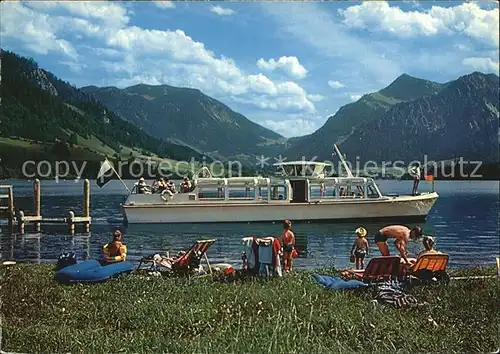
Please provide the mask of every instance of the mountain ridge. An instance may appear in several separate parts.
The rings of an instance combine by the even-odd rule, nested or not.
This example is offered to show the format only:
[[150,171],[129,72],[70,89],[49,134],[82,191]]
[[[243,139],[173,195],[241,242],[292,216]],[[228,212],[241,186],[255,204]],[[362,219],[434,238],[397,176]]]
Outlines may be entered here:
[[[467,160],[480,160],[484,162],[495,162],[499,161],[498,150],[499,102],[498,82],[499,77],[493,74],[485,74],[478,72],[473,72],[450,82],[437,94],[422,97],[418,99],[401,103],[394,106],[378,119],[366,122],[341,144],[342,151],[348,155],[355,156],[362,162],[367,160],[386,161],[397,159],[406,161],[421,159],[425,156],[435,161],[461,157]],[[379,141],[385,142],[382,147]],[[366,150],[366,145],[370,147],[369,151]]]
[[[433,94],[446,87],[446,84],[441,84],[427,80],[415,78],[407,74],[402,74],[385,88],[376,92],[365,94],[357,101],[344,105],[333,115],[328,118],[324,125],[314,132],[308,135],[293,138],[289,140],[291,147],[285,151],[285,155],[290,158],[301,158],[302,156],[309,158],[316,156],[322,159],[328,159],[331,154],[333,143],[340,144],[350,136],[359,125],[371,120],[376,120],[392,107],[402,102]],[[418,90],[413,94],[400,89],[402,84],[408,84],[408,82],[418,85]],[[399,97],[388,96],[392,94]],[[404,97],[400,96],[403,91]]]
[[108,108],[114,111],[124,119],[142,127],[145,131],[162,140],[174,139],[187,145],[209,154],[228,157],[240,154],[253,155],[263,154],[262,146],[274,142],[278,145],[286,140],[281,135],[250,120],[241,114],[234,111],[227,105],[205,94],[198,89],[182,88],[166,85],[152,85],[140,84],[124,88],[88,86],[81,88],[85,91],[93,94]]

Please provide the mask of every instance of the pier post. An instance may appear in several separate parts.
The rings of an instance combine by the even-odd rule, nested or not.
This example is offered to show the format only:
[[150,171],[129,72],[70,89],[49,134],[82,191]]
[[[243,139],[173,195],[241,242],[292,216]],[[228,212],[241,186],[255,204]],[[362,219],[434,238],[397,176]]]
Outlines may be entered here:
[[[84,197],[83,210],[83,217],[88,218],[90,217],[90,183],[88,179],[84,179],[84,189],[83,193]],[[90,226],[90,224],[87,220],[85,223],[84,221],[84,226],[85,232],[89,232]]]
[[74,219],[75,215],[73,211],[70,211],[69,213],[68,222],[68,226],[69,232],[73,234],[75,230],[75,226]]
[[15,213],[14,202],[13,192],[13,188],[10,186],[8,189],[8,224],[9,230],[13,231]]
[[250,192],[250,188],[248,186],[246,187],[245,188],[245,198],[248,199],[249,197]]
[[18,221],[18,225],[19,231],[22,235],[24,232],[25,227],[24,212],[22,210],[19,210]]
[[[41,205],[40,201],[41,195],[40,180],[36,178],[33,184],[34,207],[34,216],[39,217],[41,216]],[[36,222],[35,225],[36,232],[40,232],[40,222]]]

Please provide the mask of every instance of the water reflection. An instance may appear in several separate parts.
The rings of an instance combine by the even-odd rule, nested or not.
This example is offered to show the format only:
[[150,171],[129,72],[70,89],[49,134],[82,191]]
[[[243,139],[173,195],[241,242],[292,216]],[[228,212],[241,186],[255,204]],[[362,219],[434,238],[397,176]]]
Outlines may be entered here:
[[[126,198],[119,183],[109,190],[92,187],[91,203],[92,220],[91,233],[79,233],[79,227],[74,235],[68,234],[67,225],[42,225],[40,233],[31,233],[33,225],[26,225],[26,234],[9,233],[5,226],[0,226],[0,256],[3,260],[12,259],[37,263],[54,262],[61,252],[75,252],[80,260],[87,254],[91,258],[98,258],[103,244],[110,241],[114,228],[119,227],[124,231],[124,239],[128,246],[131,261],[138,261],[142,256],[159,252],[175,252],[189,247],[197,240],[207,238],[218,239],[208,252],[212,261],[240,264],[241,238],[248,236],[281,236],[282,227],[280,223],[207,224],[123,225],[120,205]],[[436,235],[436,248],[450,254],[450,266],[462,266],[494,263],[494,257],[498,255],[498,213],[499,209],[498,192],[498,183],[494,182],[436,182],[440,196],[423,227]],[[380,222],[362,223],[293,223],[299,255],[295,262],[296,268],[312,268],[331,265],[342,267],[349,265],[349,250],[355,238],[354,230],[361,225],[368,230],[372,256],[377,255],[378,251],[371,235],[387,224]],[[42,180],[42,215],[49,217],[63,217],[72,209],[78,216],[82,211],[81,185],[70,183],[55,185]],[[33,202],[31,195],[32,185],[26,182],[15,182],[16,207],[31,213]],[[407,183],[383,181],[381,186],[397,193],[406,192]],[[422,249],[421,242],[409,244],[409,254],[415,254]],[[394,246],[390,244],[391,251],[395,253]]]

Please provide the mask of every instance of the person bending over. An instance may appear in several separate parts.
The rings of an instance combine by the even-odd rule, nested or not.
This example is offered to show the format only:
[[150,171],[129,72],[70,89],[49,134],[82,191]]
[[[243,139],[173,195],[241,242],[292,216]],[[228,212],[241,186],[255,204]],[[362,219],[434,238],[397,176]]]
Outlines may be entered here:
[[401,256],[405,263],[410,264],[410,262],[407,257],[406,246],[410,240],[415,240],[419,238],[423,235],[421,228],[417,226],[411,229],[405,226],[399,225],[391,225],[383,228],[378,231],[374,236],[374,241],[378,247],[380,252],[382,256],[389,256],[390,254],[387,241],[389,238],[393,238],[395,247],[399,251]]

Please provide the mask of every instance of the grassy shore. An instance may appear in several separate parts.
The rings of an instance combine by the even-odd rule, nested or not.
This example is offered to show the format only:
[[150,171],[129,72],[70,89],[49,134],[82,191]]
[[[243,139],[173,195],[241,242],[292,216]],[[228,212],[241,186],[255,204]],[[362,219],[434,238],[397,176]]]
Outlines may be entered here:
[[[53,268],[49,265],[17,265],[9,268],[1,267],[2,333],[2,350],[29,353],[89,352],[94,353],[125,352],[230,353],[237,352],[308,353],[347,352],[492,352],[500,347],[499,331],[500,317],[500,282],[496,279],[464,280],[451,281],[449,285],[418,286],[410,292],[420,300],[427,301],[428,305],[413,309],[379,308],[372,305],[370,295],[366,290],[345,292],[329,291],[314,283],[310,272],[300,271],[291,276],[274,279],[255,279],[225,283],[215,281],[210,278],[181,278],[149,277],[136,273],[103,284],[64,286],[53,281]],[[493,274],[493,269],[468,270],[466,275]],[[325,269],[322,274],[333,272]]]

